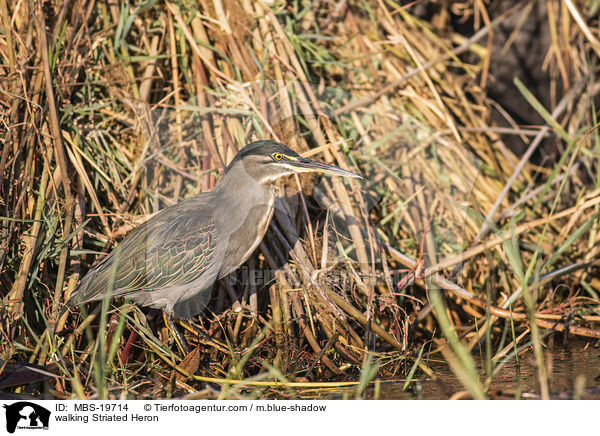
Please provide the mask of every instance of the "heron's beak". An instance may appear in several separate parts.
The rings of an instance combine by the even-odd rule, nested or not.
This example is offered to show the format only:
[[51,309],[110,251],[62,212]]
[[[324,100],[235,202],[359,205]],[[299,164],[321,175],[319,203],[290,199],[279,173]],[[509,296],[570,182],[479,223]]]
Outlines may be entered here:
[[361,179],[364,177],[338,167],[306,158],[299,157],[297,161],[291,162],[285,162],[299,172],[305,172],[320,173],[330,175],[335,175]]

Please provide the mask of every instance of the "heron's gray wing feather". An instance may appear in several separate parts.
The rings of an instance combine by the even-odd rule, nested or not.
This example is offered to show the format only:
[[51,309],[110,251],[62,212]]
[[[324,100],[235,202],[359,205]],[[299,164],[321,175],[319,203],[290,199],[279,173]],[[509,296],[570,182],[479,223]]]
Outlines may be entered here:
[[184,285],[197,279],[214,263],[216,244],[216,226],[212,210],[205,207],[208,197],[202,194],[183,201],[162,211],[134,230],[115,249],[112,253],[85,276],[71,298],[70,303],[81,303],[102,299],[112,286],[112,296],[124,296],[154,291],[170,287]]

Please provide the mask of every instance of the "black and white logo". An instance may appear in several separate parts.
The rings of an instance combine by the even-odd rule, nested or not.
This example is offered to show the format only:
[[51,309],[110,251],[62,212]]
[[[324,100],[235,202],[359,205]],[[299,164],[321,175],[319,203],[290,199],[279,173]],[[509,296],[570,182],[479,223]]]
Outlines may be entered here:
[[14,433],[16,429],[48,429],[51,412],[43,407],[31,402],[22,401],[8,405],[4,405],[6,417],[6,428],[9,433]]

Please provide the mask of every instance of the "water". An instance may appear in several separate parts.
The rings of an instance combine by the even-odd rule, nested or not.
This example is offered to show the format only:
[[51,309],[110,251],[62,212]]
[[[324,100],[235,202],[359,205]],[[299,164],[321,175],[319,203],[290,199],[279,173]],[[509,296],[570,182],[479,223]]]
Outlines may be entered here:
[[[578,340],[569,341],[567,348],[557,345],[547,348],[549,388],[552,398],[572,398],[578,382],[583,389],[581,399],[600,399],[600,348],[594,340]],[[492,398],[505,399],[528,398],[539,398],[538,372],[534,357],[533,350],[529,350],[521,355],[519,363],[512,359],[493,378],[490,388]],[[380,399],[447,399],[464,389],[447,364],[441,361],[427,360],[428,365],[436,372],[437,380],[425,379],[413,384],[408,391],[402,391],[403,383],[393,382],[381,384]],[[476,363],[481,363],[479,355],[475,355]],[[483,373],[480,367],[478,372]]]

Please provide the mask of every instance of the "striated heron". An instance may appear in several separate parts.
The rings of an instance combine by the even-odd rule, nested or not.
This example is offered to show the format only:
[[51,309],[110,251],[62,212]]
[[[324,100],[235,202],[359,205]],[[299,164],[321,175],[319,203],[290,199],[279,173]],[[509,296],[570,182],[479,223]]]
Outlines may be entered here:
[[262,140],[245,145],[226,168],[214,189],[188,198],[159,212],[126,236],[109,255],[88,273],[74,291],[68,304],[81,304],[110,297],[126,297],[143,306],[162,309],[168,324],[179,342],[183,341],[173,322],[173,316],[184,319],[190,318],[202,312],[210,299],[214,282],[234,271],[244,263],[261,242],[273,215],[275,196],[274,182],[279,178],[294,173],[313,172],[359,178],[356,174],[334,166],[302,157],[289,148],[277,142]]

